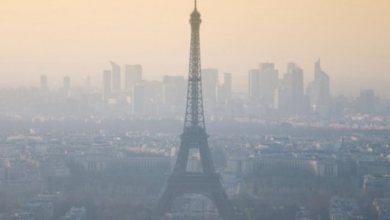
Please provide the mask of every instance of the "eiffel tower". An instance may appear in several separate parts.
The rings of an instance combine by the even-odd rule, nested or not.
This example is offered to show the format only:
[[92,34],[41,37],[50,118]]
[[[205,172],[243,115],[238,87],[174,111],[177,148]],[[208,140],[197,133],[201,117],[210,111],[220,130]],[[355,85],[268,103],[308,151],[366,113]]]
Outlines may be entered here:
[[[185,194],[200,194],[210,199],[217,208],[219,215],[222,219],[235,219],[235,212],[220,182],[220,176],[216,171],[212,159],[208,143],[208,136],[206,132],[202,94],[202,90],[199,29],[201,22],[201,16],[197,9],[197,1],[195,0],[195,8],[190,17],[191,31],[191,41],[189,71],[187,99],[185,117],[184,129],[181,138],[181,143],[173,173],[168,177],[167,186],[159,202],[156,212],[157,216],[164,216],[170,209],[173,202],[176,198]],[[187,172],[186,170],[190,149],[198,149],[200,155],[202,170],[204,172]]]

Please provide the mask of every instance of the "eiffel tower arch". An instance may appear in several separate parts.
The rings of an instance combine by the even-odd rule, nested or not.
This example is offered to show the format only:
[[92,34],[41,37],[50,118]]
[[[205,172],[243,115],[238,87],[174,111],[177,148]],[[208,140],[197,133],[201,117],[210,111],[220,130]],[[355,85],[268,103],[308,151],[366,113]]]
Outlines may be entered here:
[[[174,200],[178,197],[187,194],[200,194],[210,199],[218,210],[219,216],[223,219],[235,219],[235,213],[233,207],[222,186],[220,181],[221,177],[216,171],[213,163],[208,143],[208,136],[206,132],[202,93],[202,80],[201,69],[200,48],[199,29],[201,22],[201,16],[197,9],[197,5],[195,0],[195,8],[190,17],[191,33],[190,61],[189,65],[188,88],[184,128],[181,137],[181,143],[173,173],[168,177],[166,189],[159,201],[156,211],[157,216],[163,216],[170,210]],[[200,160],[201,160],[202,172],[186,172],[189,154],[191,149],[195,149],[199,150]]]

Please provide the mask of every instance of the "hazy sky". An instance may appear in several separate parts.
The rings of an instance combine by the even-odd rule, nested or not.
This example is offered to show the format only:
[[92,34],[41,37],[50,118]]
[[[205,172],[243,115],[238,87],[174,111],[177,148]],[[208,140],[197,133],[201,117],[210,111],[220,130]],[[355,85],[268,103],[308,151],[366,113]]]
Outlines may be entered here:
[[[45,74],[49,76],[49,85],[57,86],[61,83],[60,76],[70,75],[74,84],[80,84],[84,75],[90,75],[96,85],[100,84],[102,70],[110,68],[109,60],[113,60],[122,66],[127,63],[143,65],[145,79],[160,79],[163,74],[178,75],[187,75],[188,69],[190,32],[189,15],[193,8],[193,1],[188,0],[17,0],[2,0],[0,4],[0,63],[1,85],[39,85],[38,75]],[[287,62],[294,61],[304,69],[306,83],[313,79],[314,62],[321,57],[323,70],[330,75],[332,91],[335,95],[340,91],[347,93],[362,88],[375,88],[386,93],[390,92],[386,87],[390,80],[390,0],[245,0],[241,1],[225,0],[199,0],[198,7],[202,15],[203,22],[201,28],[202,67],[216,67],[222,72],[232,72],[234,79],[234,90],[245,91],[249,69],[258,67],[259,62],[274,62],[280,73],[280,78],[286,70]]]

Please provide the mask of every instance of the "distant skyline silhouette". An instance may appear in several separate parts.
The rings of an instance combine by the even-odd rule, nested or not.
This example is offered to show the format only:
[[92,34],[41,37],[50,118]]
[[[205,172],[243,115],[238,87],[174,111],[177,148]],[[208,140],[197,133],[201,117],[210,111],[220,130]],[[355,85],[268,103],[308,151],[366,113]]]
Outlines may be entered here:
[[[281,75],[286,72],[288,62],[294,62],[300,65],[304,71],[305,85],[314,78],[314,62],[320,57],[322,61],[322,68],[331,76],[331,93],[357,94],[360,89],[373,88],[382,93],[388,93],[386,84],[390,79],[390,27],[389,1],[383,0],[374,1],[313,1],[303,0],[293,1],[281,0],[272,2],[251,0],[243,2],[215,0],[210,2],[200,1],[203,18],[209,20],[202,30],[202,67],[218,68],[221,73],[228,72],[233,74],[233,91],[245,92],[247,85],[247,73],[249,69],[257,68],[260,62],[273,62]],[[0,37],[0,74],[3,78],[0,86],[39,85],[39,75],[47,74],[49,86],[61,85],[61,80],[64,75],[71,75],[74,85],[81,84],[85,75],[91,76],[93,85],[101,86],[101,71],[110,68],[109,60],[113,60],[122,66],[126,64],[143,64],[145,79],[161,79],[163,75],[187,75],[189,46],[187,22],[182,21],[187,16],[184,9],[191,7],[192,1],[147,1],[131,2],[123,0],[103,1],[59,1],[38,0],[34,1],[8,1],[2,4],[0,25],[3,31]]]

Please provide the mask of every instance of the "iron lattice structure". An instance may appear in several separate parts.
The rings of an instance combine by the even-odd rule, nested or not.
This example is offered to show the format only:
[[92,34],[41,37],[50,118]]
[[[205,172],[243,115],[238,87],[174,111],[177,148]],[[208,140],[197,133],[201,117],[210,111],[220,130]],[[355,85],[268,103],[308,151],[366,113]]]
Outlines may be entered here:
[[[181,195],[193,193],[196,194],[201,194],[208,198],[213,202],[217,209],[219,214],[222,219],[235,219],[235,212],[220,182],[220,175],[217,173],[213,164],[208,142],[208,136],[206,132],[202,93],[202,85],[199,30],[201,22],[201,16],[197,9],[195,0],[195,8],[191,15],[190,21],[191,27],[191,41],[187,98],[184,128],[181,137],[181,143],[173,173],[168,179],[166,188],[159,202],[156,212],[157,215],[162,216],[166,214],[170,209],[174,200]],[[186,172],[189,154],[191,149],[198,149],[199,151],[202,169],[203,172]]]

